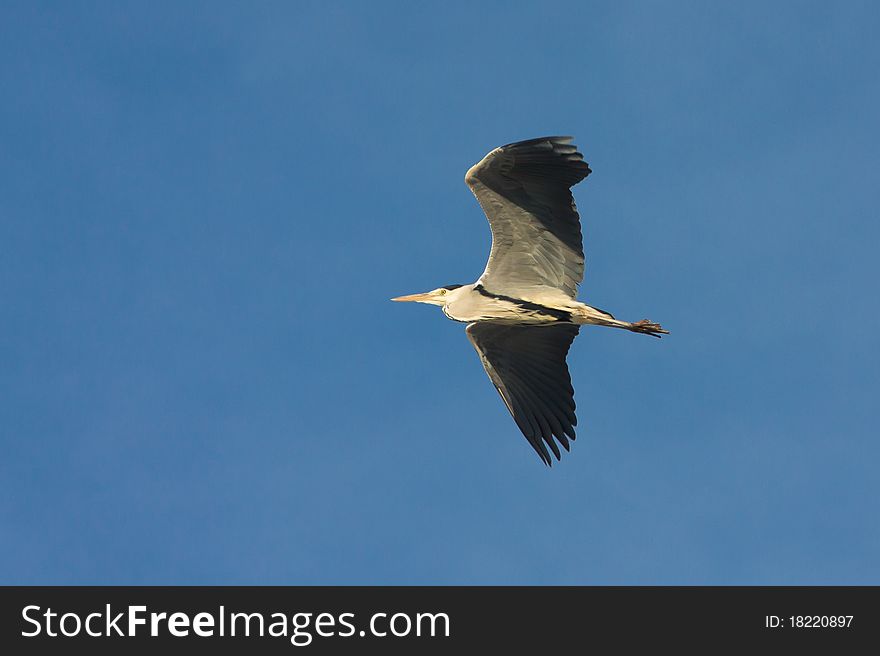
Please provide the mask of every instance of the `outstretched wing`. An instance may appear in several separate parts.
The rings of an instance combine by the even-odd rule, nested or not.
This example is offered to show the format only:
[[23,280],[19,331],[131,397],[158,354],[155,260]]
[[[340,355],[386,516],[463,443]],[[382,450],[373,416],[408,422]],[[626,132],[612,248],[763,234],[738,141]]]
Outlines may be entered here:
[[566,357],[571,344],[578,333],[579,326],[565,323],[531,325],[479,322],[469,324],[466,329],[467,336],[477,351],[487,373],[525,437],[546,464],[552,463],[547,447],[551,449],[557,460],[562,456],[556,442],[569,451],[569,440],[574,440],[576,423],[574,394],[566,361]]
[[466,173],[465,180],[480,204],[489,221],[493,240],[489,259],[480,280],[488,291],[537,302],[557,298],[562,301],[576,297],[578,284],[583,280],[584,258],[580,221],[570,188],[588,176],[591,171],[570,137],[545,137],[506,145],[492,151]]

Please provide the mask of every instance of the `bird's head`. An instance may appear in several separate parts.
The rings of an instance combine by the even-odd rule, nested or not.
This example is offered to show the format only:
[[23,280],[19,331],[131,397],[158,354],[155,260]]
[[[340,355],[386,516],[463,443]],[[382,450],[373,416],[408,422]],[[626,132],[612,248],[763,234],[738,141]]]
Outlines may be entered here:
[[443,306],[447,304],[454,292],[462,286],[460,285],[448,285],[428,292],[409,295],[392,298],[391,301],[404,302],[416,302]]

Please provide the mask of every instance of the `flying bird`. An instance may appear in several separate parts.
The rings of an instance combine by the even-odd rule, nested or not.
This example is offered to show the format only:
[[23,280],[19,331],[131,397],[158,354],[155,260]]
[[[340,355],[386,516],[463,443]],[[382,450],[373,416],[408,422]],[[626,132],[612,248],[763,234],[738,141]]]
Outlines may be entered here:
[[570,137],[552,136],[512,143],[493,150],[466,172],[465,180],[488,218],[492,236],[491,252],[484,271],[476,283],[444,286],[428,292],[397,297],[390,300],[438,305],[450,320],[467,323],[466,334],[479,355],[483,366],[521,432],[546,465],[552,465],[551,453],[560,461],[560,446],[567,451],[575,438],[576,408],[566,356],[582,324],[607,326],[658,337],[669,332],[650,320],[629,323],[575,299],[583,276],[585,263],[579,215],[570,190],[592,172]]

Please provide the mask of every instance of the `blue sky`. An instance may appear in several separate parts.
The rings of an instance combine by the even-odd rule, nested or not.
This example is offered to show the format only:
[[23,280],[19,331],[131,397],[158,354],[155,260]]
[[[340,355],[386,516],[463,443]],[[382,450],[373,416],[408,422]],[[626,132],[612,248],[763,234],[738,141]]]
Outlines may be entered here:
[[[186,584],[880,584],[877,270],[880,128],[880,11],[874,3],[245,3],[20,3],[0,8],[0,484],[0,577],[3,583]],[[498,144],[558,132],[573,135],[595,173],[574,190],[584,225],[587,271],[580,298],[628,320],[657,319],[673,333],[663,341],[601,328],[583,329],[569,356],[579,414],[579,438],[563,463],[544,468],[508,416],[462,331],[435,308],[389,303],[389,297],[476,279],[490,246],[487,224],[462,179],[467,168]]]

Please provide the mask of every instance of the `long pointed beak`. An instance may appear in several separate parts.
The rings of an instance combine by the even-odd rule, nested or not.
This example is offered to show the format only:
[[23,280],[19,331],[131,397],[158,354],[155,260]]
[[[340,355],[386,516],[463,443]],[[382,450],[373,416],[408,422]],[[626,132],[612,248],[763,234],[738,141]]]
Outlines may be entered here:
[[393,298],[389,300],[399,302],[422,302],[427,301],[432,298],[430,293],[419,293],[417,294],[407,295]]

